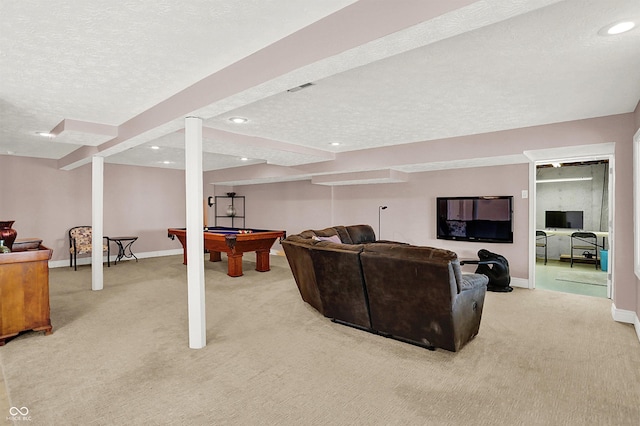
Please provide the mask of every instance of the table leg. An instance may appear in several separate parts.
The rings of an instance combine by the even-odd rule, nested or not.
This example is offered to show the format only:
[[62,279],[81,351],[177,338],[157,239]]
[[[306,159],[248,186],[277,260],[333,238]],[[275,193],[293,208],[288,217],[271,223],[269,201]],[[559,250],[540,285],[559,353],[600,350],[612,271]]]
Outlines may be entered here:
[[[136,259],[136,263],[138,261],[137,257],[135,255],[132,251],[132,244],[137,240],[131,240],[125,245],[122,251],[123,258],[124,257],[130,258],[132,257]],[[128,249],[128,253],[127,255],[127,251]]]
[[210,251],[210,261],[212,262],[216,262],[221,261],[221,253],[217,251]]
[[[133,254],[132,249],[132,244],[137,240],[133,239],[131,240],[127,239],[128,242],[124,245],[122,240],[115,239],[115,241],[118,246],[118,254],[114,262],[115,266],[119,260],[120,261],[124,258],[134,258],[138,261],[137,257]],[[185,265],[186,263],[186,248],[185,250]]]
[[114,262],[114,265],[116,265],[119,260],[121,260],[124,255],[124,249],[121,241],[120,240],[116,240],[116,244],[118,245],[118,254]]
[[269,256],[270,250],[257,250],[256,253],[256,271],[265,272],[270,270],[270,261]]
[[242,261],[243,253],[227,253],[228,263],[228,275],[232,277],[238,277],[243,275],[242,265]]

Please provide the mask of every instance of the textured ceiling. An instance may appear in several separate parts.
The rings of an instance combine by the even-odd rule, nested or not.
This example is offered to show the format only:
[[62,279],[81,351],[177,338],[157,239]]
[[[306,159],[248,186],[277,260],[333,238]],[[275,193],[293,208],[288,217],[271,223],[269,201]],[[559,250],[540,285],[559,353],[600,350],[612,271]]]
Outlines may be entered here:
[[[0,2],[0,154],[58,159],[61,168],[72,168],[99,154],[109,163],[175,168],[184,168],[184,116],[195,115],[204,118],[203,162],[205,171],[260,164],[291,167],[332,161],[336,155],[345,152],[632,112],[640,100],[640,78],[629,70],[640,70],[640,29],[609,38],[597,34],[603,26],[622,19],[640,19],[639,0],[539,0],[433,1],[399,0],[393,3],[346,0],[303,1],[279,0],[197,0],[185,2],[134,0],[111,3],[75,0],[48,1]],[[446,164],[422,162],[392,167],[398,173],[527,161],[526,156],[510,156]],[[392,172],[371,171],[370,181],[397,181]],[[238,126],[227,119],[235,115],[250,119]],[[338,181],[343,185],[368,179],[356,176]],[[36,135],[36,131],[52,131],[58,135],[50,139]],[[286,90],[310,82],[311,86],[293,93]],[[281,180],[300,179],[302,175],[289,175]],[[316,182],[329,185],[327,178],[317,177]]]

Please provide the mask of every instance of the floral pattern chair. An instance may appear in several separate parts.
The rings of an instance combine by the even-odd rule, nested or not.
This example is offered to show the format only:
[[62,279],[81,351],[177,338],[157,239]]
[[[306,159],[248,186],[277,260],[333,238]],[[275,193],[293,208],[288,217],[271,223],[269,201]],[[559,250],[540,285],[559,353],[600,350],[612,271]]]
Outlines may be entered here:
[[[70,267],[73,266],[75,271],[77,268],[77,255],[92,253],[92,226],[78,226],[70,229],[69,232],[69,241],[70,247],[69,246],[70,257]],[[103,252],[107,251],[107,259],[109,259],[109,244],[103,244]],[[108,242],[108,236],[103,238]]]

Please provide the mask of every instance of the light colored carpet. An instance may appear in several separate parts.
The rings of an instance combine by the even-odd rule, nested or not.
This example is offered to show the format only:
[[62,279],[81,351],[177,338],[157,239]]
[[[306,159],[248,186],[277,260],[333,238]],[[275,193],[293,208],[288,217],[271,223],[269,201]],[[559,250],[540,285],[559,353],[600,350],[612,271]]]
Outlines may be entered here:
[[516,289],[511,293],[488,293],[479,335],[460,352],[430,351],[334,323],[302,302],[284,257],[272,257],[272,272],[256,273],[251,255],[244,261],[245,277],[226,277],[226,262],[206,265],[207,346],[201,350],[188,349],[186,289],[186,271],[179,256],[122,262],[105,270],[105,289],[99,292],[90,291],[90,267],[80,267],[76,273],[68,268],[51,269],[51,309],[54,334],[26,333],[0,347],[0,358],[11,406],[28,407],[31,425],[408,425],[637,425],[640,418],[640,344],[632,326],[613,322],[610,313],[610,300],[541,290]]

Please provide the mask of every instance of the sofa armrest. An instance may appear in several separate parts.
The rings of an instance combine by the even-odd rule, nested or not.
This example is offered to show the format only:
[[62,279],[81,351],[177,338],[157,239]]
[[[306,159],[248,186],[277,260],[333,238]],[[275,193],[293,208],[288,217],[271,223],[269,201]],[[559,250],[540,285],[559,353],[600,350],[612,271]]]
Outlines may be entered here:
[[469,273],[469,274],[464,273],[461,275],[460,288],[460,292],[467,290],[474,289],[483,286],[487,286],[489,280],[487,276],[482,274]]

